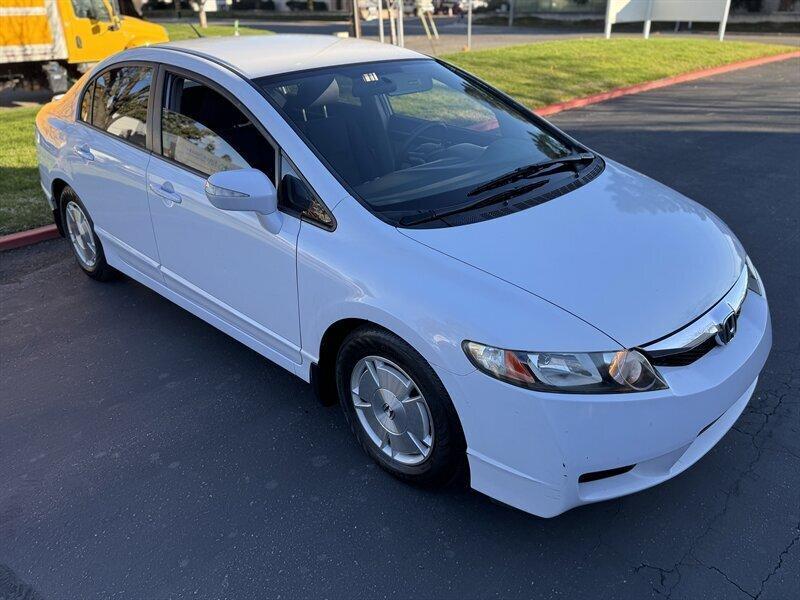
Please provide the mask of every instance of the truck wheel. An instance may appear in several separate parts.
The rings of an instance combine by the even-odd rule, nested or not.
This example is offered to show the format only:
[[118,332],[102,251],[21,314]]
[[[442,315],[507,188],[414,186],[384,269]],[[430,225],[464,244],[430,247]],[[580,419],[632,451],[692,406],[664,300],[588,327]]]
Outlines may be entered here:
[[54,61],[50,61],[41,66],[47,80],[47,86],[53,94],[58,94],[65,93],[69,87],[68,73],[65,67],[59,63]]

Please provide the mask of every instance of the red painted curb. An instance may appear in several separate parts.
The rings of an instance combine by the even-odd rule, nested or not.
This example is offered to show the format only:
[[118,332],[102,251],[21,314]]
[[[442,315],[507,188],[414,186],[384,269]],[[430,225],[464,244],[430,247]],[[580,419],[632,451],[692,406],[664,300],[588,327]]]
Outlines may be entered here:
[[571,109],[579,108],[616,98],[648,91],[715,75],[785,60],[800,57],[800,51],[793,51],[787,53],[737,62],[717,67],[695,71],[676,76],[620,88],[597,94],[535,109],[535,113],[541,116],[547,116]]
[[52,224],[34,229],[11,234],[0,237],[0,250],[12,249],[59,237],[59,234],[56,225]]

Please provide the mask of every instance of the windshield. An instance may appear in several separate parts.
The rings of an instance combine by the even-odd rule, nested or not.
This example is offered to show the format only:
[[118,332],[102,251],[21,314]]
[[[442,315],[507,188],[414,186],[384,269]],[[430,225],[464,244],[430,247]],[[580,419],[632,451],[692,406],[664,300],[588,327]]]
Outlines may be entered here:
[[554,131],[545,131],[531,115],[518,110],[498,96],[472,83],[434,60],[422,59],[341,66],[256,80],[275,105],[331,167],[370,208],[392,221],[424,211],[445,211],[474,202],[476,193],[484,188],[499,187],[509,196],[507,186],[513,186],[515,178],[504,180],[500,177],[520,168],[572,155],[583,150]]

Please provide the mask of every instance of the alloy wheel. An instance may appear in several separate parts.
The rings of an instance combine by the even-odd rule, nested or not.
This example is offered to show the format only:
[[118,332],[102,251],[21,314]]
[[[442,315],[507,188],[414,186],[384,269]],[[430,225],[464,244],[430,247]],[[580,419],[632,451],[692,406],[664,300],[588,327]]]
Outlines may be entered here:
[[368,356],[356,362],[351,375],[351,388],[352,400],[360,425],[377,448],[390,460],[409,466],[421,464],[431,455],[434,444],[434,434],[433,421],[429,407],[419,387],[405,371],[388,359],[377,356]]
[[72,246],[78,259],[82,266],[88,270],[92,269],[96,266],[98,255],[94,235],[89,221],[80,205],[73,201],[68,201],[65,212],[67,229]]

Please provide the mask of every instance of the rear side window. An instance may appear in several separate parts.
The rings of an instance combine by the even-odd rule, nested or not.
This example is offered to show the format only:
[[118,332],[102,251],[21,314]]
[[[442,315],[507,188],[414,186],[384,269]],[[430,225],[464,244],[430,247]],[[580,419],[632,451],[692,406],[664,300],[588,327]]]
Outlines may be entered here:
[[221,171],[249,168],[257,168],[275,182],[275,152],[272,145],[241,110],[225,97],[204,84],[180,76],[169,74],[165,83],[165,94],[161,118],[162,147],[164,156],[206,175]]
[[94,91],[94,82],[91,82],[85,89],[81,104],[80,119],[81,120],[88,123],[91,122],[91,108],[92,98]]
[[146,147],[146,122],[153,68],[143,66],[126,66],[106,71],[95,80],[91,117],[92,125],[141,147]]

